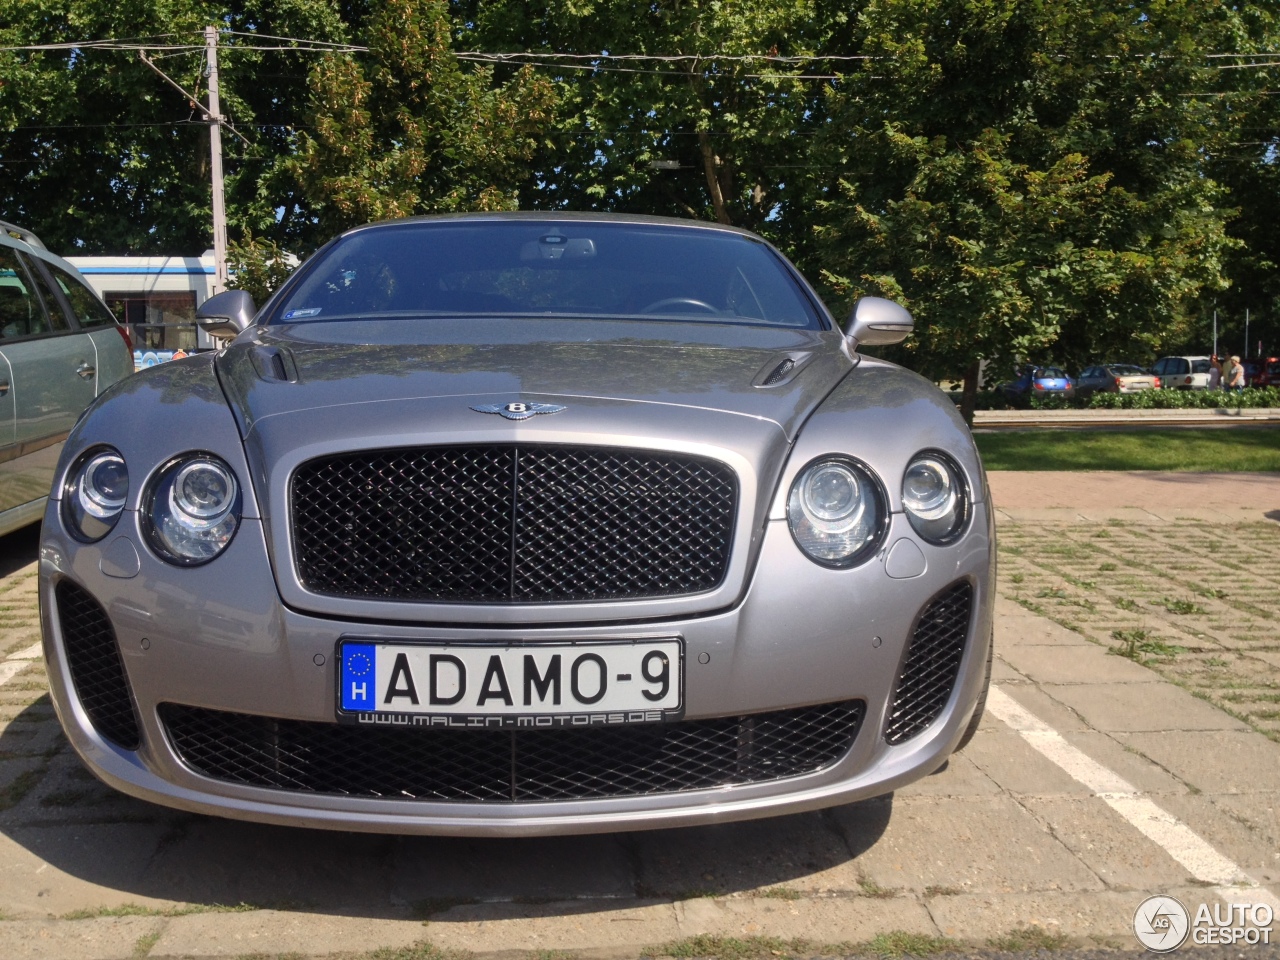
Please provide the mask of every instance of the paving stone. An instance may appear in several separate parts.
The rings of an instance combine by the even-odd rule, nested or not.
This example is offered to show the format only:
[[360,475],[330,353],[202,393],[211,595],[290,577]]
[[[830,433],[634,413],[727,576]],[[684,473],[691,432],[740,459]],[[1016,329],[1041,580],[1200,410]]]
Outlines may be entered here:
[[626,841],[636,857],[640,888],[644,894],[685,898],[702,893],[717,895],[783,886],[799,890],[858,890],[857,877],[847,866],[854,856],[878,840],[890,818],[891,802],[882,800],[841,807],[841,822],[851,825],[845,832],[827,814],[815,813],[699,828],[636,833]]
[[1000,727],[982,740],[976,739],[966,748],[965,753],[972,762],[1003,791],[1016,796],[1091,796],[1090,790],[1034,749],[1019,735],[1000,722]]
[[167,921],[161,918],[136,916],[91,919],[78,921],[20,920],[0,923],[0,955],[9,960],[122,960],[138,956],[135,950],[162,930]]
[[[1249,873],[1255,880],[1276,885],[1280,878],[1280,851],[1269,838],[1268,832],[1258,827],[1238,805],[1220,803],[1219,798],[1206,795],[1166,796],[1160,799],[1161,808],[1179,819],[1204,840]],[[1240,798],[1222,797],[1223,802]]]
[[1073,708],[1045,692],[1044,687],[1028,682],[1001,685],[1001,689],[1045,723],[1060,733],[1091,731],[1091,726]]
[[894,816],[880,841],[857,858],[854,866],[872,885],[888,890],[921,892],[933,886],[972,892],[1006,893],[1040,890],[1078,890],[1103,889],[1101,881],[1017,802],[1007,797],[989,798],[936,800],[920,798],[894,803]]
[[1077,711],[1092,728],[1110,732],[1159,731],[1163,736],[1172,731],[1212,730],[1217,731],[1247,730],[1247,725],[1169,683],[1132,683],[1126,684],[1102,683],[1098,684],[1042,684],[1041,689],[1048,695]]
[[1035,816],[1048,825],[1054,836],[1070,850],[1112,889],[1155,890],[1192,884],[1196,879],[1167,853],[1149,840],[1098,797],[1061,799],[1029,797],[1021,801]]
[[227,906],[246,904],[264,907],[292,907],[337,912],[408,916],[408,908],[391,911],[389,860],[396,840],[389,837],[254,824],[209,817],[191,817],[172,830],[137,885],[153,895],[164,895],[184,903]]
[[[1212,731],[1172,731],[1118,733],[1117,738],[1205,793],[1240,793],[1280,790],[1280,746],[1251,731],[1230,730]],[[1208,709],[1213,709],[1198,701],[1193,701]]]
[[787,940],[798,939],[831,946],[865,943],[880,934],[897,931],[936,937],[939,932],[924,904],[912,898],[821,898],[790,902],[763,900],[706,900],[677,903],[675,907],[681,935],[685,937],[708,933],[729,936],[766,936]]
[[1087,638],[1043,617],[1024,611],[1019,615],[997,616],[995,628],[995,643],[998,656],[1008,647],[1021,646],[1057,646],[1078,647],[1091,644]]
[[[953,754],[944,767],[927,777],[898,790],[895,795],[896,800],[919,796],[944,797],[964,797],[993,796],[1001,792],[1002,788],[977,766],[966,748],[965,752]],[[990,736],[984,732],[983,740]],[[976,740],[970,743],[969,748],[973,747]],[[1000,722],[993,719],[993,724]]]
[[405,837],[395,839],[389,879],[392,898],[397,902],[415,903],[449,898],[481,900],[619,898],[636,896],[636,882],[630,854],[614,835],[524,839],[488,839]]
[[[1176,896],[1185,904],[1206,902],[1205,890],[1193,886],[1154,891],[1102,891],[1071,893],[1046,892],[998,896],[972,895],[936,897],[928,901],[930,912],[944,935],[965,941],[983,942],[1021,928],[1033,927],[1079,939],[1097,939],[1114,942],[1115,946],[1127,951],[1137,949],[1132,924],[1135,910],[1146,897],[1157,892]],[[1210,897],[1207,902],[1217,902]]]
[[160,909],[173,905],[172,894],[147,880],[147,866],[162,837],[162,829],[152,825],[128,824],[75,825],[61,828],[13,828],[0,835],[0,911],[19,917],[60,916],[74,911],[118,907],[127,903]]
[[154,957],[243,957],[247,954],[275,954],[294,953],[311,956],[364,952],[377,948],[403,948],[427,939],[427,930],[420,921],[373,919],[266,910],[249,913],[205,913],[176,917],[170,920],[150,954]]
[[1001,653],[1001,657],[1017,671],[1036,682],[1051,682],[1055,684],[1080,683],[1160,683],[1164,682],[1158,674],[1128,659],[1110,654],[1104,648],[1094,645],[1066,646],[1032,646],[1012,645]]
[[482,953],[506,951],[611,950],[626,955],[636,955],[646,946],[666,943],[686,935],[677,919],[675,907],[669,902],[633,901],[623,904],[597,901],[590,905],[574,901],[542,904],[489,903],[456,907],[426,924],[426,935],[436,947]]
[[1093,731],[1068,731],[1062,735],[1067,742],[1081,750],[1088,756],[1126,780],[1139,791],[1152,795],[1158,803],[1161,796],[1169,794],[1184,794],[1188,792],[1187,786],[1159,765],[1109,734]]

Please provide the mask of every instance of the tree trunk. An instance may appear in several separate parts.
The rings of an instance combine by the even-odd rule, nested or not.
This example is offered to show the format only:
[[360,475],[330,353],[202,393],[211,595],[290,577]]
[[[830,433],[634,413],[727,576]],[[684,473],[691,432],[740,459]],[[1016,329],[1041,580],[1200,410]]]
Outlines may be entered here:
[[715,155],[709,134],[703,130],[698,130],[698,139],[708,186],[717,221],[722,224],[731,225],[724,192],[720,178],[720,158]]
[[960,411],[966,423],[972,428],[974,417],[980,372],[980,360],[974,360],[966,369],[964,375]]

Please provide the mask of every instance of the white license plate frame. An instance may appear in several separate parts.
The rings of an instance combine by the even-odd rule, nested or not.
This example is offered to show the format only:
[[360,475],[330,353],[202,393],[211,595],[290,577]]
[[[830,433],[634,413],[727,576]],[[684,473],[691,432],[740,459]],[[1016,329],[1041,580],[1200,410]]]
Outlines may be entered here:
[[344,636],[335,646],[336,714],[338,722],[423,727],[535,729],[670,722],[684,717],[685,670],[683,637],[515,643],[484,641],[430,641]]

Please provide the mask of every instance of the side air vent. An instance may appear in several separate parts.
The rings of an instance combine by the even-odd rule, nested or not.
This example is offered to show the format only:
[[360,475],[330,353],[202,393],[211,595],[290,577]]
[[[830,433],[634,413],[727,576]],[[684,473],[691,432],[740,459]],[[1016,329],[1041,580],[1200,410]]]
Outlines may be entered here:
[[972,602],[973,587],[966,581],[950,587],[931,601],[920,616],[908,646],[885,726],[885,740],[891,744],[902,743],[926,729],[938,718],[950,697],[956,681],[967,638]]
[[286,351],[279,348],[258,346],[252,350],[251,355],[255,369],[261,379],[270,382],[296,382],[298,378],[296,368],[291,355]]
[[135,750],[140,746],[140,732],[130,690],[114,632],[106,613],[93,597],[74,583],[64,580],[57,585],[55,595],[60,625],[76,695],[93,725],[102,736],[126,749]]

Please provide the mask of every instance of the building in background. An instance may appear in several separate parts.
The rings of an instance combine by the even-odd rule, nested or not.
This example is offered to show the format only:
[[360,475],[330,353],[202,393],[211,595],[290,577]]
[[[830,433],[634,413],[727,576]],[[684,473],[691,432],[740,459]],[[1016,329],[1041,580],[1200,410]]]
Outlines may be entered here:
[[67,258],[102,297],[118,319],[128,325],[133,339],[135,368],[151,366],[197,350],[212,349],[215,343],[195,323],[195,309],[210,296],[215,273],[212,250],[199,257],[114,257],[80,256]]

